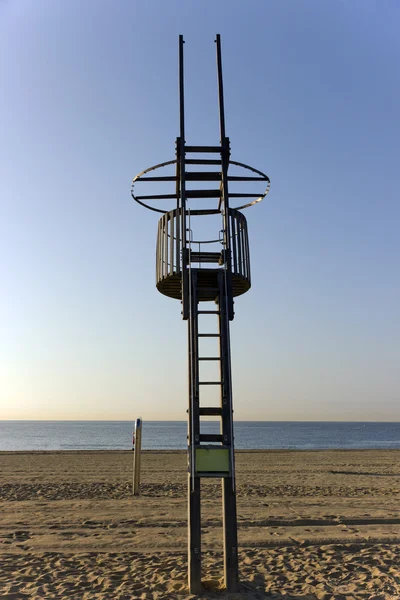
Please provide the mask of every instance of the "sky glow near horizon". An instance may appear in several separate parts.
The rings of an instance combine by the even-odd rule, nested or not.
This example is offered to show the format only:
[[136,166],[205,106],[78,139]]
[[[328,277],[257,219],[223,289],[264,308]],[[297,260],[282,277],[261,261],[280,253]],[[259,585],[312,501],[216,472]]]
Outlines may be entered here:
[[25,1],[0,3],[0,120],[3,143],[0,148],[0,277],[0,419],[168,419],[185,420],[187,404],[187,326],[180,317],[180,303],[160,295],[155,288],[155,247],[157,215],[139,207],[130,197],[130,180],[146,167],[174,158],[176,136],[179,132],[178,95],[178,34],[185,38],[186,140],[189,144],[218,144],[219,134],[214,38],[221,33],[227,135],[231,138],[232,158],[266,172],[271,177],[271,190],[265,201],[245,212],[249,229],[253,289],[235,301],[236,315],[231,327],[235,419],[241,420],[363,420],[400,421],[400,328],[399,237],[400,73],[399,3],[392,1],[321,2],[314,0],[287,3],[264,1],[217,3],[58,0]]

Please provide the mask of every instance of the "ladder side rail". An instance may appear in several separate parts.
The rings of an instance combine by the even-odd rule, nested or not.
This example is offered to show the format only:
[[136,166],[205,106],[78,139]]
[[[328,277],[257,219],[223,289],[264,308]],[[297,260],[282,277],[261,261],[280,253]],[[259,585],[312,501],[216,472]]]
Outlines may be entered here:
[[[197,270],[193,269],[189,260],[188,271],[189,293],[189,320],[188,324],[189,340],[189,392],[190,398],[189,413],[191,428],[190,440],[191,444],[190,469],[193,478],[195,474],[195,446],[199,441],[200,428],[199,403],[199,364],[198,357],[199,353],[198,330],[198,316],[199,312],[198,307],[197,280]],[[189,222],[189,255],[191,252],[191,231],[190,208],[188,212]]]
[[189,430],[188,462],[189,464],[188,479],[188,580],[190,593],[197,594],[201,592],[201,507],[200,478],[195,475],[195,449],[199,442],[200,436],[199,391],[198,381],[199,377],[198,368],[198,321],[197,272],[189,267],[190,301],[188,326],[189,338]]
[[[188,323],[188,370],[189,398],[188,417],[189,415],[188,424],[188,465],[191,477],[193,474],[193,463],[194,451],[193,444],[194,436],[193,432],[194,428],[193,407],[195,373],[194,372],[194,351],[193,344],[194,336],[192,314],[192,278],[191,265],[189,261],[189,285],[190,285],[188,293],[189,306]],[[189,238],[189,246],[190,244],[190,236]]]
[[235,478],[234,443],[233,426],[232,389],[230,344],[229,333],[229,321],[228,308],[226,300],[226,278],[222,270],[219,277],[220,301],[219,327],[220,333],[221,377],[222,382],[221,393],[222,420],[221,427],[224,439],[229,442],[224,441],[230,448],[231,476],[222,478],[224,555],[224,572],[225,584],[228,591],[233,592],[237,591],[239,583],[238,566],[237,521]]
[[220,379],[222,383],[221,392],[221,405],[222,411],[221,432],[224,436],[224,443],[233,446],[233,440],[231,428],[232,408],[232,397],[230,385],[230,362],[229,347],[227,342],[227,338],[229,327],[228,311],[226,301],[226,284],[223,269],[218,273],[218,281],[219,293],[218,300],[219,304],[218,329],[220,335],[219,340],[219,354],[221,358],[220,367]]
[[224,420],[230,441],[231,451],[232,485],[235,491],[235,477],[234,442],[233,419],[233,405],[232,382],[231,359],[230,337],[229,312],[226,283],[226,271],[222,271],[220,277],[221,281],[220,288],[222,291],[222,297],[220,294],[220,303],[221,309],[219,319],[220,347],[221,345],[220,356],[222,357],[221,364],[224,372],[221,372],[223,384],[223,391],[224,395],[227,400],[226,409],[226,418]]

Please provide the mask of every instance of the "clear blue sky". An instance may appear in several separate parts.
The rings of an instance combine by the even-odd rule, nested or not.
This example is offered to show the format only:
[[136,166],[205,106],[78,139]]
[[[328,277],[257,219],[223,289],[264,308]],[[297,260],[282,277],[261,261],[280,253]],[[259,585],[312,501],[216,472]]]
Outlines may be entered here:
[[290,420],[400,420],[399,158],[400,154],[400,6],[397,0],[311,1],[284,2],[260,0],[220,2],[79,0],[4,0],[0,4],[0,210],[0,418],[51,419],[186,419],[187,401],[186,324],[180,318],[180,304],[159,294],[155,287],[155,241],[157,215],[140,208],[130,197],[130,179],[145,167],[174,158],[175,139],[178,134],[177,54],[179,33],[185,37],[187,120],[187,143],[217,143],[218,132],[214,34],[222,35],[227,132],[232,142],[232,158],[257,167],[271,176],[271,192],[265,201],[247,212],[252,252],[252,290],[237,301],[232,331],[235,419]]

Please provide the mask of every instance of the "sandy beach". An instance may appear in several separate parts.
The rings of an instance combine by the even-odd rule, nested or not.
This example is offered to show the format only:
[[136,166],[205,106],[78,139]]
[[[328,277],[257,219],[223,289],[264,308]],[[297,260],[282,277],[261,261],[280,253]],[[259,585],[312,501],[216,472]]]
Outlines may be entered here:
[[[133,452],[0,452],[0,597],[12,599],[33,598],[119,599],[138,598],[177,599],[196,598],[187,591],[186,568],[186,454],[182,452],[144,452],[142,459],[142,486],[139,498],[131,496]],[[360,451],[238,451],[236,457],[241,592],[229,595],[222,590],[222,544],[220,483],[217,479],[203,483],[203,598],[242,598],[288,600],[400,599],[400,450]]]

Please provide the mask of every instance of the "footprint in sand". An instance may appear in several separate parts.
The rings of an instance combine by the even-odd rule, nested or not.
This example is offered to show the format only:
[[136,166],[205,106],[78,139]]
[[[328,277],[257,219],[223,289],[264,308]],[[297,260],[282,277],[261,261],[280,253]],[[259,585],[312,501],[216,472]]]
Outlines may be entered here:
[[67,539],[71,539],[76,536],[75,535],[73,532],[63,531],[58,533],[60,534],[59,535],[63,536],[63,538]]
[[31,538],[31,535],[29,531],[17,531],[13,533],[12,537],[13,537],[15,541],[23,541],[27,540]]

